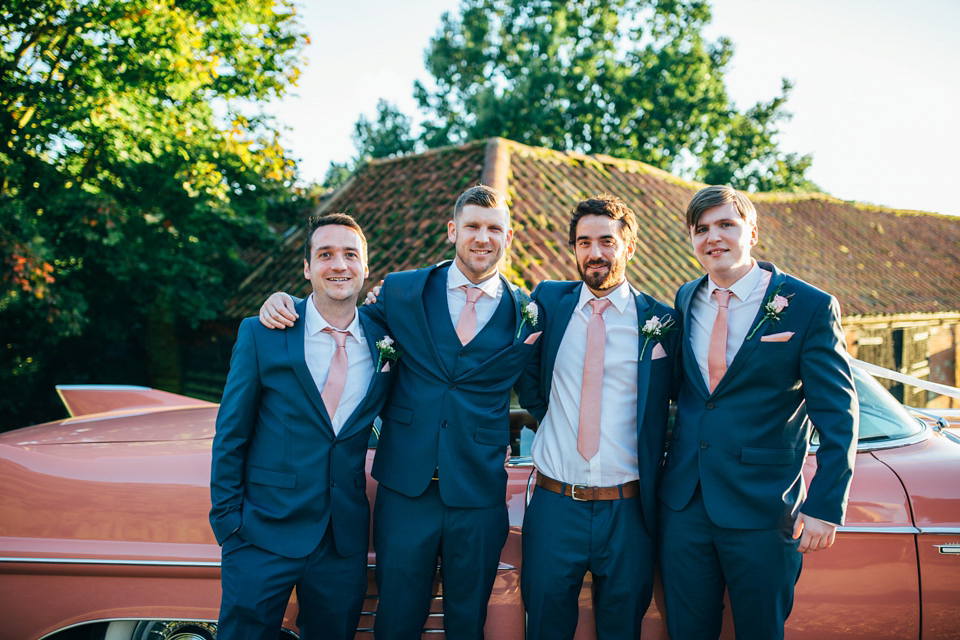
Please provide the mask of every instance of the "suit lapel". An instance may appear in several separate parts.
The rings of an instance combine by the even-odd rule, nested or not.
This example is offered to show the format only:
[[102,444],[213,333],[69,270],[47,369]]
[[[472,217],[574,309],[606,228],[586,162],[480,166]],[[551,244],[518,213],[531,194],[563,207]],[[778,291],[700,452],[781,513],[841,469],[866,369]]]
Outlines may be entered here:
[[[349,436],[357,426],[357,416],[364,410],[369,399],[378,397],[373,389],[385,378],[386,374],[381,375],[377,367],[379,357],[376,342],[383,338],[383,331],[363,314],[359,314],[360,323],[362,327],[364,338],[371,353],[374,370],[367,388],[364,397],[351,414],[344,422],[336,438],[343,438]],[[391,363],[391,367],[396,366],[396,363]],[[383,368],[383,362],[379,366]]]
[[554,313],[549,315],[548,321],[549,325],[545,333],[548,339],[546,346],[542,379],[545,397],[549,397],[554,366],[563,338],[580,296],[582,283],[561,296]]
[[[734,358],[714,392],[721,390],[736,374],[744,365],[745,361],[749,359],[761,341],[760,339],[767,329],[768,322],[748,340],[744,340]],[[785,275],[769,263],[759,262],[760,267],[772,272],[770,280],[762,298],[760,306],[747,334],[748,336],[765,315],[764,306],[769,296],[785,279]]]
[[684,370],[688,372],[685,378],[685,383],[692,383],[696,385],[704,397],[711,395],[701,374],[699,364],[693,351],[691,337],[692,325],[691,308],[692,302],[698,289],[706,284],[707,276],[705,275],[696,283],[684,288],[678,298],[678,310],[683,318],[683,331],[682,358]]
[[295,306],[299,319],[291,330],[285,331],[288,356],[294,372],[306,394],[322,418],[322,422],[329,431],[333,434],[331,419],[328,415],[318,388],[306,363],[304,350],[306,323],[305,317],[306,313],[306,304],[310,303],[310,298],[308,297]]
[[449,307],[446,296],[446,269],[452,261],[445,261],[417,273],[418,279],[410,289],[407,295],[411,295],[411,304],[407,306],[413,310],[414,320],[416,322],[428,350],[435,363],[447,376],[451,374],[440,355],[435,342],[435,332],[431,331],[427,314],[426,307],[430,302],[429,298],[433,292],[428,290],[430,285],[429,278],[436,272],[435,277],[443,281],[439,287],[438,300],[435,304],[443,305],[437,308],[449,317]]
[[638,357],[637,380],[637,421],[638,427],[642,424],[645,411],[645,405],[649,384],[649,378],[652,360],[653,341],[644,349],[645,338],[639,330],[643,325],[650,306],[646,298],[631,286],[630,288],[635,302],[638,322]]

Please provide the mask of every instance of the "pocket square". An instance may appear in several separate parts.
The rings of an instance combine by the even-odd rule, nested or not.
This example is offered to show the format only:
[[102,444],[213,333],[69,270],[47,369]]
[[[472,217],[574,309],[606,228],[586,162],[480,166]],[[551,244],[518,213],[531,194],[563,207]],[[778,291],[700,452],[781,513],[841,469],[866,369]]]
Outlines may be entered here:
[[389,372],[390,370],[390,362],[386,362],[383,366],[381,370],[381,373]]
[[656,359],[663,358],[667,356],[667,354],[662,344],[658,343],[654,345],[651,354],[651,359]]
[[790,340],[794,334],[794,332],[784,332],[780,333],[766,335],[762,335],[760,340],[763,342],[785,342]]
[[529,335],[524,341],[524,344],[528,344],[531,345],[535,343],[542,333],[542,331],[538,331]]

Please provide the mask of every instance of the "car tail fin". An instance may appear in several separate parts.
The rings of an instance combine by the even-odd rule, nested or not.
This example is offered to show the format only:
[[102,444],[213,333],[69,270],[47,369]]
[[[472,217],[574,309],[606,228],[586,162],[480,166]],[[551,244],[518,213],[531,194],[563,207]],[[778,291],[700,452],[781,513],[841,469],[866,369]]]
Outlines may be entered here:
[[141,386],[123,385],[56,385],[57,392],[71,417],[129,409],[143,409],[182,406],[210,406],[215,404],[181,395]]

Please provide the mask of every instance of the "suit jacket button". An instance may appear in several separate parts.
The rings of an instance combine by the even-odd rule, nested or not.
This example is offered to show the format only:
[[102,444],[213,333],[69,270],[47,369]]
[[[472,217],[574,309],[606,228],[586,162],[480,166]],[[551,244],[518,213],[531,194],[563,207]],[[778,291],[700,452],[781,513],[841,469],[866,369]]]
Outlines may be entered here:
[[713,409],[714,408],[714,404],[712,402],[708,402],[705,407],[709,410]]
[[700,444],[700,448],[703,450],[707,449],[709,446],[707,442],[701,442]]
[[445,420],[444,419],[441,423],[441,427],[444,428],[446,428],[448,425],[447,421]]
[[459,357],[464,357],[465,355],[465,351],[463,350],[461,350],[458,354]]
[[452,390],[455,390],[457,388],[455,384],[452,384],[448,387]]

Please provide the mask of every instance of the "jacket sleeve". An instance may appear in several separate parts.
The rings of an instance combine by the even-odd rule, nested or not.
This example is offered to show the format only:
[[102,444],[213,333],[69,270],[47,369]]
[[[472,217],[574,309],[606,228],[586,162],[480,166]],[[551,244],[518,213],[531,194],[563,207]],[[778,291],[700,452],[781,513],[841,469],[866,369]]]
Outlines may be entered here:
[[846,355],[844,334],[841,328],[839,306],[835,298],[829,296],[818,308],[805,337],[801,354],[800,373],[808,415],[819,436],[819,447],[816,453],[817,470],[810,484],[807,498],[800,510],[806,515],[837,524],[843,524],[853,472],[858,432],[859,407],[851,370]]
[[238,338],[233,350],[230,368],[216,422],[216,432],[212,449],[211,480],[211,501],[210,522],[219,545],[240,527],[246,457],[257,419],[260,391],[259,371],[252,322],[258,322],[253,318],[242,321],[238,334]]

